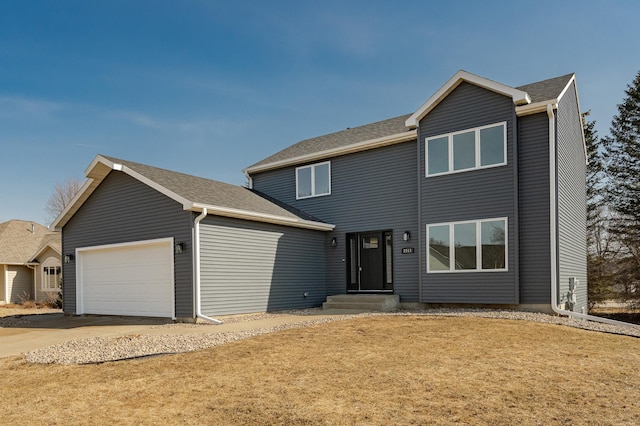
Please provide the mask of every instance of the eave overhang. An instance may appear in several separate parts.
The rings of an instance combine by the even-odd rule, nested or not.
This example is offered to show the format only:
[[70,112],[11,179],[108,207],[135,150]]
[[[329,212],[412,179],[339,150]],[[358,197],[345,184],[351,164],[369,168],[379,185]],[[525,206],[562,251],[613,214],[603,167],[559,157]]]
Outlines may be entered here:
[[85,171],[87,180],[76,195],[65,209],[53,222],[50,226],[51,230],[61,231],[63,227],[73,216],[111,171],[118,171],[123,172],[181,204],[184,210],[200,212],[206,207],[209,214],[242,219],[252,221],[270,223],[315,230],[329,231],[334,229],[335,225],[306,220],[300,218],[274,215],[246,210],[199,203],[187,199],[126,166],[113,162],[98,154]]
[[456,88],[463,82],[467,82],[486,89],[512,98],[514,105],[519,106],[526,105],[531,103],[531,98],[526,92],[470,73],[462,70],[460,70],[449,80],[406,120],[405,125],[409,128],[417,128],[420,121]]
[[408,131],[373,139],[363,141],[340,147],[316,152],[304,155],[246,168],[242,170],[246,174],[258,173],[279,168],[311,162],[325,159],[342,155],[354,153],[410,141],[418,139],[416,129]]

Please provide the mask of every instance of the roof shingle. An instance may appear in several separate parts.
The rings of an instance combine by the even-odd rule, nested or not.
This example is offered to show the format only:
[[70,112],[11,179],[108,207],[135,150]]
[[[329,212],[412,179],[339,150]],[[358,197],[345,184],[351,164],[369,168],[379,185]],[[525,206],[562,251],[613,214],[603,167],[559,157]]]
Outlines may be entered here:
[[244,187],[177,172],[111,157],[101,156],[111,162],[125,166],[181,197],[197,204],[227,208],[295,219],[301,219],[322,222],[312,216],[283,203],[272,200],[257,192]]
[[30,221],[18,220],[11,220],[0,224],[0,264],[26,264],[33,260],[33,257],[37,255],[37,251],[43,248],[46,244],[50,244],[59,251],[61,246],[61,237],[59,232],[51,232],[44,226]]
[[[408,114],[324,135],[300,141],[248,167],[247,169],[265,165],[321,152],[379,138],[385,137],[409,131],[404,122],[413,114]],[[566,75],[524,85],[514,88],[527,92],[533,103],[541,102],[557,98],[575,74],[571,73]]]

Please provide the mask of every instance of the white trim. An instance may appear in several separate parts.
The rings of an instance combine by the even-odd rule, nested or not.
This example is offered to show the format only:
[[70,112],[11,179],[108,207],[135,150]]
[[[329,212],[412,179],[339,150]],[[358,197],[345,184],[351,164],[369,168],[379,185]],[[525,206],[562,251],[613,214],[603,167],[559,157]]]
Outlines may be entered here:
[[578,116],[580,120],[581,138],[582,139],[585,162],[588,166],[588,161],[589,161],[587,152],[586,141],[584,134],[584,125],[581,111],[577,85],[575,74],[573,74],[569,81],[558,97],[558,103],[564,95],[572,84],[574,84],[574,87],[576,99],[576,103]]
[[470,73],[462,70],[460,70],[450,79],[407,119],[405,123],[408,128],[417,128],[419,121],[433,109],[457,87],[463,82],[467,82],[506,96],[510,96],[515,105],[523,105],[531,103],[531,99],[527,93],[523,91]]
[[253,166],[243,169],[244,173],[256,173],[293,165],[303,163],[315,161],[337,156],[359,152],[396,144],[406,142],[417,139],[417,130],[409,130],[409,131],[367,140],[341,147],[330,149],[286,159],[280,160],[265,164]]
[[515,109],[516,115],[519,117],[539,113],[546,112],[548,106],[551,106],[552,108],[557,110],[558,106],[558,99],[551,99],[545,101],[534,103],[527,105],[521,106],[517,106]]
[[[331,161],[323,161],[325,162],[316,163],[298,167],[295,168],[296,192],[296,200],[319,197],[331,195]],[[316,168],[324,165],[328,165],[328,171],[329,187],[327,193],[315,194],[315,182]],[[305,196],[299,196],[299,182],[298,171],[304,169],[311,169],[311,183],[310,181],[311,189],[311,195]]]
[[[69,220],[72,215],[68,215],[74,208],[75,210],[77,204],[82,204],[89,196],[96,189],[97,185],[93,186],[94,179],[87,179],[83,184],[76,194],[65,208],[51,224],[48,228],[52,231],[61,231],[61,227]],[[61,224],[64,220],[64,222],[61,226]]]
[[548,126],[549,138],[549,163],[550,177],[549,181],[550,195],[550,209],[549,213],[550,227],[550,259],[551,263],[550,268],[551,275],[550,279],[551,301],[551,305],[552,311],[558,314],[580,319],[619,326],[639,328],[640,325],[575,312],[566,310],[559,307],[558,302],[558,274],[557,240],[556,195],[557,191],[556,174],[556,154],[555,150],[556,142],[556,133],[554,109],[550,105],[547,110],[549,122]]
[[8,269],[6,264],[3,264],[3,275],[4,281],[3,279],[4,291],[4,298],[3,300],[7,303],[9,303],[8,296],[8,284],[7,286],[8,278]]
[[575,80],[575,74],[573,74],[566,85],[561,92],[557,97],[557,101],[559,102],[567,91],[571,85]]
[[[58,282],[54,288],[45,287],[45,275],[46,277],[45,270],[47,268],[60,268],[60,273],[56,275],[59,281],[62,276],[62,266],[58,258],[48,258],[41,266],[41,283],[40,290],[47,292],[59,292]],[[47,282],[48,285],[48,279]]]
[[60,256],[62,256],[62,255],[61,251],[56,248],[50,243],[45,243],[47,244],[43,245],[41,249],[37,251],[35,255],[33,256],[32,260],[36,259],[48,248],[55,252],[56,253]]
[[196,319],[201,318],[214,324],[222,324],[222,321],[202,314],[201,309],[201,255],[200,232],[200,222],[208,215],[207,208],[203,208],[201,214],[194,219],[193,234],[194,235],[193,242],[194,254],[193,258],[194,266],[194,293],[195,315]]
[[173,252],[174,248],[174,237],[163,238],[112,244],[75,248],[76,270],[76,282],[75,286],[76,292],[76,315],[80,315],[84,314],[83,298],[84,294],[83,283],[83,261],[82,254],[88,252],[140,246],[167,244],[171,254],[172,261],[170,264],[171,273],[171,278],[173,289],[171,293],[171,318],[176,320],[175,311],[175,260]]
[[209,214],[220,216],[242,219],[252,221],[270,223],[315,230],[328,231],[335,229],[335,225],[307,220],[273,215],[242,210],[224,207],[207,205],[196,203],[188,210],[197,211],[201,211],[206,208]]
[[[504,121],[491,124],[429,137],[425,138],[425,147],[424,151],[425,155],[425,177],[429,178],[433,177],[471,171],[476,170],[503,166],[507,164],[507,122]],[[481,145],[480,132],[484,129],[501,126],[503,126],[503,162],[481,166],[481,150]],[[470,168],[454,170],[454,160],[453,137],[457,135],[474,132],[475,156],[475,166]],[[448,149],[448,170],[444,172],[429,174],[428,147],[428,141],[447,137]]]
[[557,189],[556,186],[556,160],[555,117],[554,110],[550,104],[547,108],[549,141],[548,151],[549,157],[549,207],[550,251],[551,297],[551,305],[553,310],[558,309],[557,292],[558,292],[557,281],[557,222],[556,211],[557,213],[556,200]]
[[[433,274],[484,273],[491,272],[509,272],[508,261],[509,263],[508,250],[509,246],[508,241],[508,217],[497,217],[495,218],[488,218],[448,222],[432,223],[426,224],[426,274]],[[505,227],[505,268],[493,269],[482,269],[482,239],[481,226],[483,222],[504,221]],[[476,269],[455,269],[455,240],[454,229],[455,225],[462,224],[471,224],[475,224],[476,254]],[[449,270],[431,270],[430,265],[429,240],[430,242],[429,228],[437,226],[449,226]]]
[[238,209],[192,202],[178,195],[173,192],[127,167],[113,163],[99,154],[92,162],[85,172],[89,178],[66,208],[54,221],[50,226],[51,230],[59,231],[100,184],[110,171],[118,167],[125,173],[181,204],[184,210],[199,212],[204,207],[208,208],[210,213],[222,216],[238,218],[252,221],[273,223],[309,229],[324,230],[333,230],[335,225],[307,220],[267,214]]

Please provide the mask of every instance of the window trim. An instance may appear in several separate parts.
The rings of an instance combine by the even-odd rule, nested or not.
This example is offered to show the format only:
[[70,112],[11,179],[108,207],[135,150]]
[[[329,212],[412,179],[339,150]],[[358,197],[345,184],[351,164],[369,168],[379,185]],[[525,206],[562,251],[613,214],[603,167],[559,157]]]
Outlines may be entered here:
[[[324,196],[331,195],[331,161],[326,161],[324,162],[316,163],[295,168],[296,190],[296,200],[318,197]],[[315,194],[315,171],[317,166],[321,166],[324,165],[328,165],[328,176],[329,180],[328,184],[328,192],[320,194]],[[311,195],[305,196],[299,196],[299,176],[298,172],[303,169],[307,169],[308,167],[311,171]]]
[[[60,291],[60,287],[59,282],[62,276],[62,269],[61,265],[57,265],[53,263],[47,264],[46,262],[42,267],[41,291],[52,292],[56,292]],[[49,284],[49,279],[48,281],[49,274],[46,273],[46,270],[51,268],[56,270],[56,282],[57,282],[55,287],[50,287],[45,284]]]
[[[443,134],[436,135],[425,138],[425,176],[427,178],[476,170],[503,166],[507,164],[507,122],[503,121],[486,125]],[[499,126],[503,126],[503,146],[504,162],[482,166],[480,157],[481,147],[480,134],[481,130]],[[475,167],[462,169],[458,170],[454,170],[453,146],[453,138],[455,135],[472,132],[472,130],[475,134]],[[431,174],[429,174],[429,164],[428,147],[429,141],[447,137],[448,147],[448,171]]]
[[[505,272],[509,272],[508,241],[508,217],[496,217],[494,218],[488,218],[450,222],[431,223],[426,225],[426,270],[427,274],[438,274],[442,273],[447,274],[452,273]],[[505,268],[497,269],[482,269],[482,243],[481,226],[483,222],[502,221],[504,221],[505,227]],[[455,262],[454,225],[469,223],[475,223],[476,227],[476,269],[455,269]],[[449,225],[449,270],[431,270],[429,247],[429,227]]]

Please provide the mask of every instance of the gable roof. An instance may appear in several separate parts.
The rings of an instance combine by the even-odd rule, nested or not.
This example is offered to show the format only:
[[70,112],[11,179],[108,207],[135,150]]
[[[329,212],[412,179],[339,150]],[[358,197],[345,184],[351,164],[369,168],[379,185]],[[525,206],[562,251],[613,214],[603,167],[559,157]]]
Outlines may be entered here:
[[559,100],[575,78],[573,73],[517,87],[512,87],[460,70],[450,79],[421,106],[414,113],[404,115],[325,135],[304,140],[288,147],[244,169],[245,173],[250,174],[292,165],[296,165],[350,153],[417,139],[416,124],[450,93],[464,81],[512,98],[518,115],[526,115],[546,110],[546,105],[550,104],[556,108]]
[[503,95],[511,97],[515,105],[525,105],[531,103],[531,99],[526,92],[470,73],[462,70],[460,70],[451,78],[422,105],[406,120],[406,126],[412,128],[417,127],[420,120],[425,116],[463,82],[467,82]]
[[531,103],[537,103],[560,98],[566,89],[569,83],[575,78],[575,74],[571,73],[565,75],[525,85],[517,87],[517,89],[527,92],[531,99]]
[[61,253],[61,237],[59,233],[52,233],[44,226],[30,221],[18,220],[11,220],[0,224],[0,264],[24,265],[33,261],[41,251],[45,245],[50,245],[57,248],[56,252]]
[[243,187],[173,171],[106,156],[97,155],[85,172],[88,179],[68,206],[50,226],[54,229],[61,229],[79,209],[111,171],[123,172],[181,204],[184,210],[195,211],[202,211],[206,208],[208,213],[216,215],[318,230],[331,230],[335,226],[320,221],[305,213],[284,204],[271,201],[257,192]]

